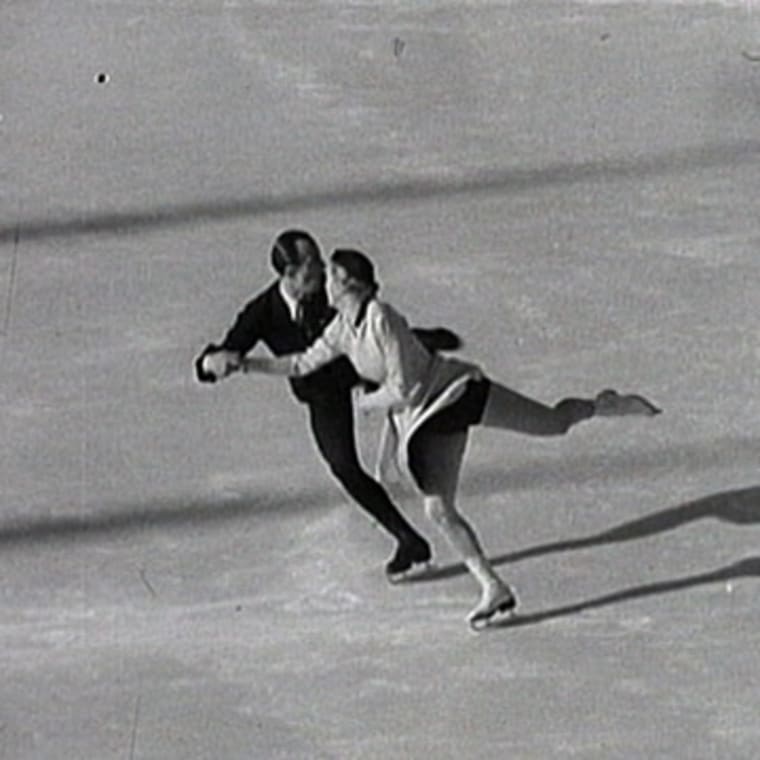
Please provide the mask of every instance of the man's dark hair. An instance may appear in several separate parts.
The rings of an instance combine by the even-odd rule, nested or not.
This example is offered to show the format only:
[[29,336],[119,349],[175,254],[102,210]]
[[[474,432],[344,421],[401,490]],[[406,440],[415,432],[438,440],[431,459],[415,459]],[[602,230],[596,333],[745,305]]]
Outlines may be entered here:
[[270,260],[273,268],[278,275],[283,275],[289,267],[299,267],[303,262],[303,256],[296,245],[299,240],[304,242],[319,254],[320,250],[314,238],[306,231],[294,229],[289,229],[278,235],[272,248]]

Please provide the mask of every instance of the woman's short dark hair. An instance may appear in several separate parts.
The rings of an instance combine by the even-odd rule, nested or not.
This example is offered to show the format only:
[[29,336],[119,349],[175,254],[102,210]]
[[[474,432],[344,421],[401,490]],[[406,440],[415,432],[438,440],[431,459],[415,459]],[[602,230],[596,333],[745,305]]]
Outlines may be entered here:
[[379,286],[375,278],[374,266],[368,256],[358,250],[350,249],[336,249],[331,256],[331,260],[334,264],[343,268],[351,279],[370,290],[373,294],[378,291]]
[[270,261],[273,268],[278,275],[283,275],[288,267],[299,267],[303,262],[304,258],[303,253],[297,248],[297,243],[301,241],[310,247],[316,254],[320,256],[320,249],[314,238],[306,231],[295,229],[289,229],[279,234],[274,243],[271,252]]

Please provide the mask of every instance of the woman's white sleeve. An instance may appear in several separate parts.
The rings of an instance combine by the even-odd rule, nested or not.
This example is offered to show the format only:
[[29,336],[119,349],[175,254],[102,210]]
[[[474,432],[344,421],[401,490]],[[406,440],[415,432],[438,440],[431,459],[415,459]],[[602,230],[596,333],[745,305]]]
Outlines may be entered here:
[[384,352],[386,375],[385,380],[378,391],[367,395],[363,405],[367,407],[373,406],[398,408],[407,405],[416,391],[415,379],[410,376],[410,362],[405,349],[406,343],[411,334],[403,317],[384,311],[379,314],[375,324],[377,338]]
[[295,377],[306,376],[345,353],[340,347],[338,318],[334,318],[324,332],[306,351],[292,355],[290,376]]

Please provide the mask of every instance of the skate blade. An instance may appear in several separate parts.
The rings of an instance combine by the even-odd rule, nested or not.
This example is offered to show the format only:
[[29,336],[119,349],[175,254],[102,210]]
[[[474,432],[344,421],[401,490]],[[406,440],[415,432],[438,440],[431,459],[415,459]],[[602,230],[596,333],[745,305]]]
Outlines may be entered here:
[[427,562],[415,564],[409,569],[401,573],[391,574],[386,574],[387,580],[393,585],[397,585],[423,578],[435,570],[435,564],[432,560]]
[[470,628],[474,633],[478,633],[486,629],[495,622],[511,618],[517,606],[517,600],[514,594],[511,598],[489,609],[476,614],[468,618],[468,623]]

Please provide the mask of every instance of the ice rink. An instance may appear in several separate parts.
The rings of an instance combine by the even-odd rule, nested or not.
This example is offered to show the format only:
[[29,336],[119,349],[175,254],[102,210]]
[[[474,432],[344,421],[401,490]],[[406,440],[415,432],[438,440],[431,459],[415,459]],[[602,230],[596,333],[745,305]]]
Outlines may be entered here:
[[[760,2],[683,2],[208,0],[0,0],[0,759],[5,760],[553,760],[755,760],[760,748]],[[306,413],[280,378],[235,377],[211,387],[194,382],[191,361],[207,342],[220,339],[245,301],[270,281],[269,250],[276,233],[293,226],[310,229],[324,248],[358,246],[376,261],[383,296],[420,325],[448,324],[466,339],[462,354],[511,387],[547,402],[613,387],[648,394],[665,412],[655,419],[595,420],[551,441],[481,430],[473,432],[461,487],[461,506],[522,603],[514,620],[474,636],[463,621],[478,592],[409,489],[393,488],[406,514],[434,543],[438,570],[426,580],[390,587],[381,571],[393,545],[345,496],[319,459],[307,431]],[[381,419],[358,420],[363,458],[371,466]]]

